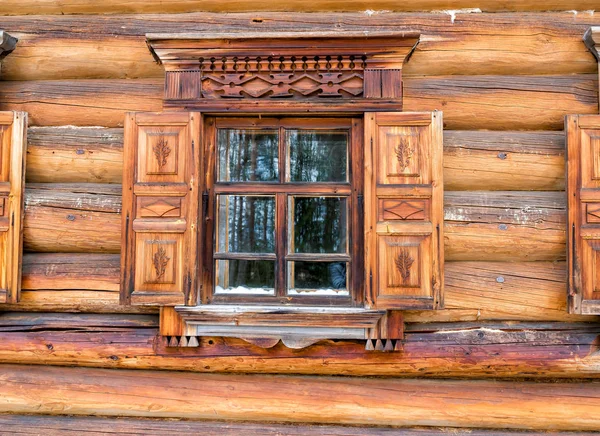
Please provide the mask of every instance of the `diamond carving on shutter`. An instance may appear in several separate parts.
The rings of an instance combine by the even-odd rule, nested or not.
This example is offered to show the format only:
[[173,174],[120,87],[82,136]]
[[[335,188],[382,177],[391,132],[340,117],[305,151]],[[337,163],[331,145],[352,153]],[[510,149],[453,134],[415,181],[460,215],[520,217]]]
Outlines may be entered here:
[[442,169],[442,113],[401,113],[379,112],[366,115],[365,219],[366,229],[366,273],[367,299],[370,305],[378,309],[432,309],[441,307],[443,283],[443,192]]
[[123,184],[123,242],[121,299],[124,304],[173,306],[183,304],[195,304],[198,260],[197,249],[199,176],[198,171],[200,164],[200,113],[180,113],[150,114],[139,113],[127,115],[125,126],[125,164]]
[[0,112],[0,303],[16,303],[19,297],[21,277],[22,241],[23,212],[24,214],[23,199],[25,172],[27,114],[22,112]]
[[600,115],[575,115],[566,117],[565,130],[567,134],[567,183],[568,205],[568,268],[569,272],[568,287],[568,305],[570,313],[585,314],[600,314]]

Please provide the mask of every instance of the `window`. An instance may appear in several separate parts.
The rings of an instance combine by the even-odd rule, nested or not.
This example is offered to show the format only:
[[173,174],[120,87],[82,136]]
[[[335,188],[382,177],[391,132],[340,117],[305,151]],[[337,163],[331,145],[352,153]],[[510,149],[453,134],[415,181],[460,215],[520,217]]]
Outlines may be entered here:
[[442,307],[443,269],[442,113],[402,113],[402,65],[418,42],[418,34],[404,32],[357,34],[318,33],[266,36],[262,34],[218,35],[149,35],[151,52],[166,68],[164,107],[170,111],[160,114],[129,113],[125,122],[123,198],[122,303],[161,306],[161,334],[167,337],[169,346],[198,347],[198,336],[238,337],[267,348],[281,341],[287,346],[301,348],[323,339],[367,340],[366,348],[387,351],[396,350],[403,333],[402,310]]
[[362,195],[362,168],[357,164],[364,159],[356,143],[361,143],[362,120],[355,118],[210,118],[206,120],[205,137],[208,148],[204,154],[211,154],[210,145],[215,144],[215,159],[206,159],[206,166],[209,223],[205,243],[214,249],[205,266],[208,273],[204,288],[203,302],[223,303],[246,302],[269,304],[352,305],[362,302],[364,272],[359,261],[363,244],[361,228],[362,219],[358,202]]

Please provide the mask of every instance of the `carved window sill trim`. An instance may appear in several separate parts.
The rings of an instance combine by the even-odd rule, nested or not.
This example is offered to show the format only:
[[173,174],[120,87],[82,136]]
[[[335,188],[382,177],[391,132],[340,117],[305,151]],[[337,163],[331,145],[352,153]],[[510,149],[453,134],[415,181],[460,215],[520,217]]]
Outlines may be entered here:
[[[178,306],[174,309],[181,318],[183,326],[183,334],[179,335],[177,340],[170,339],[169,346],[199,346],[197,338],[201,336],[239,338],[258,346],[270,348],[281,342],[289,348],[304,348],[322,340],[367,340],[366,349],[383,351],[386,345],[391,349],[385,351],[391,351],[399,348],[401,331],[389,332],[380,331],[388,326],[388,313],[384,310],[372,310],[361,308],[265,306],[240,305],[206,305],[193,307],[187,306]],[[396,321],[394,325],[402,325],[400,312],[395,314]],[[197,339],[188,345],[191,337]],[[387,343],[388,338],[395,342]]]

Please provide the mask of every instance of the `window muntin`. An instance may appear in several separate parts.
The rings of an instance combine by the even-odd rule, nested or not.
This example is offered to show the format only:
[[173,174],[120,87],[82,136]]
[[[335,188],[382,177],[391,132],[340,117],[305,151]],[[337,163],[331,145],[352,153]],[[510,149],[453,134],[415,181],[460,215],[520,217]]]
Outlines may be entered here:
[[352,143],[357,120],[326,118],[267,119],[245,118],[212,118],[215,127],[213,133],[216,153],[214,177],[210,186],[214,215],[211,276],[205,283],[204,302],[232,303],[299,304],[351,305],[360,300],[355,294],[362,292],[354,275],[362,274],[352,269],[361,262],[353,261],[353,235],[357,240],[361,233],[352,229],[360,220],[352,206],[356,203],[362,184],[354,180],[363,175],[352,172]]

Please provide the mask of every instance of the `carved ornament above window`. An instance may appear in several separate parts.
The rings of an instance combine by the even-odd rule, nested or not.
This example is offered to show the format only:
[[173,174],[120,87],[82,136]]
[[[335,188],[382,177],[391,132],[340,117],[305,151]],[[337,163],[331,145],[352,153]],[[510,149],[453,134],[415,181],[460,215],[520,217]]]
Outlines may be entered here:
[[327,33],[251,34],[234,34],[218,35],[189,34],[175,35],[149,34],[146,39],[155,58],[166,69],[165,106],[176,107],[196,107],[225,108],[229,111],[243,110],[247,105],[266,100],[284,105],[291,100],[295,101],[294,108],[303,110],[296,105],[302,101],[320,104],[342,104],[349,101],[365,103],[369,102],[380,111],[382,102],[397,111],[402,100],[402,66],[415,48],[419,37],[419,33]]

